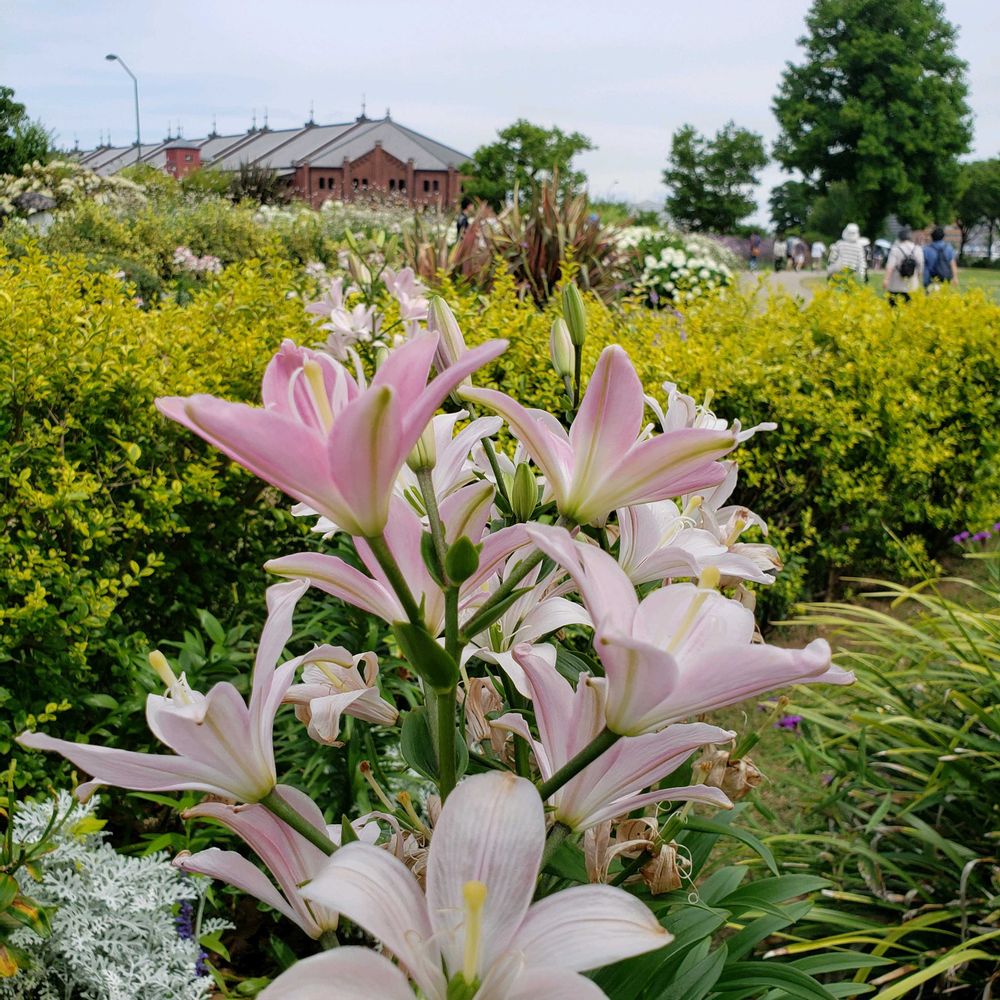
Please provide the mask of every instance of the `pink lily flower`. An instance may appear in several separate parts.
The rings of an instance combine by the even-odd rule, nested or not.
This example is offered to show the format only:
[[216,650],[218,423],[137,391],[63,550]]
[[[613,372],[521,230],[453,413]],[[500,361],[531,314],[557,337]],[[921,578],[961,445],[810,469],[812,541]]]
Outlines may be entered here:
[[400,318],[407,322],[427,320],[429,303],[426,297],[427,289],[416,278],[412,267],[405,267],[396,272],[389,268],[383,268],[382,279],[389,293],[399,304]]
[[541,801],[530,781],[495,771],[465,779],[448,798],[436,823],[429,850],[425,895],[412,873],[396,858],[379,849],[353,842],[337,851],[325,868],[302,892],[306,898],[340,912],[379,939],[399,959],[400,969],[373,952],[338,949],[296,964],[265,991],[261,1000],[326,1000],[334,983],[337,997],[377,995],[381,1000],[414,1000],[407,975],[428,1000],[447,1000],[451,980],[464,987],[470,1000],[590,1000],[606,995],[578,973],[665,946],[672,938],[639,900],[619,889],[596,885],[572,887],[532,904],[545,838],[545,819]]
[[[368,574],[357,569],[339,557],[306,551],[267,561],[264,569],[279,576],[306,579],[317,588],[392,623],[406,620],[406,616],[384,572],[365,541],[356,537],[355,545]],[[528,543],[523,524],[512,526],[483,537],[492,504],[493,490],[491,483],[478,482],[456,490],[439,505],[448,544],[463,536],[483,544],[477,572],[461,586],[460,613],[483,600],[482,585],[514,550]],[[420,542],[424,527],[422,520],[404,500],[394,497],[391,503],[391,516],[385,528],[385,540],[418,604],[422,605],[425,625],[432,635],[438,636],[445,627],[445,594],[428,572],[421,553]]]
[[[304,899],[298,891],[302,884],[318,875],[329,857],[260,804],[235,806],[215,801],[205,801],[184,812],[184,818],[211,818],[241,837],[261,859],[273,875],[277,886],[254,864],[237,852],[212,848],[195,853],[182,852],[173,859],[173,864],[183,871],[197,873],[221,880],[257,898],[290,919],[312,938],[319,938],[325,931],[337,929],[339,916],[335,911]],[[307,795],[291,787],[278,785],[275,792],[301,816],[336,842],[341,834],[339,825],[327,827],[321,811]],[[377,825],[358,820],[353,824],[359,836],[373,840],[379,834]]]
[[579,524],[602,524],[614,508],[664,499],[717,484],[725,473],[716,461],[737,446],[736,431],[683,428],[643,441],[643,400],[641,383],[626,353],[616,345],[603,350],[568,435],[551,414],[525,408],[506,394],[488,389],[464,388],[461,395],[501,414],[545,477],[560,514]]
[[657,731],[666,725],[795,683],[853,683],[853,674],[831,665],[831,650],[825,639],[815,639],[803,649],[786,649],[754,642],[755,626],[752,612],[713,589],[682,583],[663,587],[639,601],[630,580],[610,555],[593,546],[576,543],[565,529],[534,524],[526,529],[534,544],[568,570],[595,624],[595,648],[606,670],[607,688],[606,722],[611,730],[627,737]]
[[[707,394],[704,404],[697,404],[693,398],[679,392],[677,385],[668,381],[662,384],[662,388],[667,394],[667,405],[665,410],[653,396],[645,396],[645,402],[653,412],[664,433],[685,428],[703,428],[719,430],[728,429],[728,421],[718,417],[708,407],[712,393]],[[745,430],[742,429],[739,421],[734,421],[733,428],[737,435],[738,442],[743,443],[760,431],[770,431],[777,428],[776,422],[763,422]]]
[[[498,666],[506,673],[517,690],[526,697],[531,697],[531,687],[514,653],[514,648],[519,645],[537,643],[541,638],[572,624],[592,625],[590,617],[582,606],[559,595],[553,586],[553,575],[538,582],[540,566],[530,572],[520,585],[532,588],[517,599],[491,628],[473,637],[463,652],[463,663],[473,657]],[[496,587],[521,560],[524,554],[516,553],[507,562],[502,573],[495,580]]]
[[[548,801],[553,807],[556,820],[579,832],[640,807],[667,801],[693,801],[730,809],[732,803],[721,790],[701,784],[642,792],[676,770],[695,750],[707,744],[728,743],[736,733],[703,723],[671,725],[656,733],[623,738],[563,786]],[[540,738],[535,740],[523,716],[511,712],[494,721],[493,726],[522,737],[532,748],[543,779],[547,779],[604,730],[606,689],[605,680],[582,675],[575,689],[555,668],[555,649],[551,645],[533,646],[522,644],[513,653],[528,679]]]
[[[724,579],[745,580],[766,584],[774,583],[774,577],[768,574],[758,561],[735,546],[724,544],[714,532],[692,525],[692,519],[682,514],[673,501],[666,500],[619,509],[616,513],[620,531],[618,562],[634,585],[677,577],[698,577],[705,568],[716,567]],[[772,572],[781,565],[779,561],[766,564]]]
[[[295,706],[296,717],[307,726],[308,736],[320,743],[333,746],[343,745],[338,740],[341,715],[346,714],[375,724],[392,725],[398,717],[396,706],[381,697],[377,685],[379,665],[377,656],[372,652],[353,656],[343,647],[320,645],[297,661],[302,668],[302,683],[290,686],[283,700]],[[364,663],[364,677],[358,668]]]
[[61,740],[39,733],[27,732],[17,738],[22,747],[57,752],[94,777],[75,791],[83,801],[101,784],[142,791],[194,790],[251,803],[264,798],[276,785],[272,732],[275,715],[294,676],[295,660],[275,667],[291,632],[294,607],[308,586],[304,580],[273,585],[267,591],[268,618],[263,629],[254,666],[249,707],[232,683],[219,682],[205,695],[190,689],[184,677],[175,679],[164,660],[160,669],[169,685],[166,696],[148,695],[146,705],[146,718],[151,732],[177,755],[147,754]]
[[158,398],[157,407],[167,416],[184,425],[262,479],[309,506],[355,536],[377,537],[388,521],[390,499],[398,473],[437,408],[461,380],[505,350],[506,341],[492,341],[469,352],[456,365],[427,383],[438,337],[427,333],[406,343],[391,354],[364,391],[343,366],[325,354],[298,347],[287,340],[265,371],[262,387],[263,409],[204,395]]

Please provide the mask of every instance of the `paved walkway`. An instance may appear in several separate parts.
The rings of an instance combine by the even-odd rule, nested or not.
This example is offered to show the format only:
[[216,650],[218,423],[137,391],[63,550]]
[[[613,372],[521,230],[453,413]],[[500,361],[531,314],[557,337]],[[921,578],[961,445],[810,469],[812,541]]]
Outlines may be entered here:
[[822,280],[825,272],[798,271],[784,271],[762,270],[755,273],[746,271],[740,273],[741,283],[745,286],[753,286],[762,276],[766,279],[760,290],[765,291],[782,291],[786,294],[803,299],[806,302],[810,301],[818,283],[816,279]]

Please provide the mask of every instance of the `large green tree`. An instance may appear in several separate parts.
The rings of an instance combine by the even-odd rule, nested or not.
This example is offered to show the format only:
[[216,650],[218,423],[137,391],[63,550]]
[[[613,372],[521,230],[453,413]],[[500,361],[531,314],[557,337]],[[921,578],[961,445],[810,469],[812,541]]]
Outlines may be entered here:
[[669,163],[662,177],[669,191],[666,203],[667,211],[676,223],[694,231],[731,232],[757,207],[752,192],[758,181],[757,172],[768,163],[763,137],[730,121],[711,138],[701,135],[688,123],[672,135]]
[[40,123],[29,120],[24,105],[14,100],[14,89],[0,85],[0,174],[19,174],[25,163],[47,159],[52,150],[52,135]]
[[959,172],[958,156],[968,150],[972,134],[971,114],[967,102],[966,65],[955,53],[956,30],[945,18],[940,0],[814,0],[806,19],[807,33],[798,43],[805,48],[802,63],[787,65],[773,106],[781,131],[773,153],[786,169],[797,168],[823,192],[833,181],[846,181],[862,214],[857,220],[873,238],[890,212],[915,226],[946,217],[957,193]]
[[1000,221],[1000,159],[995,158],[962,164],[959,182],[959,190],[955,206],[955,218],[961,234],[960,252],[964,253],[966,244],[973,232],[981,227],[987,227],[987,247],[992,247],[994,232]]
[[572,168],[572,161],[578,154],[595,148],[590,139],[579,132],[566,133],[557,127],[547,129],[520,118],[509,126],[499,131],[497,141],[478,148],[463,169],[464,178],[463,189],[468,196],[486,201],[498,209],[513,197],[516,189],[524,198],[543,180],[558,176],[562,189],[577,189],[586,182],[585,174]]
[[789,180],[773,188],[768,201],[772,224],[777,232],[802,231],[807,227],[810,211],[815,195],[810,185],[803,181]]

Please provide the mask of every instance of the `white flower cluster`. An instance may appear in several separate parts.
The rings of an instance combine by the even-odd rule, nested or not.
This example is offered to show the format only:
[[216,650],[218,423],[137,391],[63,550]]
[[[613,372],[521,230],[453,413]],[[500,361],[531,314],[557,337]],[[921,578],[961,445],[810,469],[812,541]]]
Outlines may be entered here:
[[701,296],[727,286],[732,282],[732,273],[729,268],[718,264],[706,257],[690,255],[684,250],[664,246],[658,255],[650,254],[645,255],[639,284],[654,304],[665,301],[680,303],[689,303]]
[[223,269],[220,259],[211,255],[197,256],[186,246],[177,246],[173,256],[173,265],[179,270],[199,274],[219,274]]
[[104,177],[72,161],[54,160],[44,164],[37,162],[25,165],[21,176],[0,175],[0,216],[19,214],[16,199],[25,194],[33,192],[55,199],[57,210],[87,199],[128,202],[137,205],[145,201],[143,186],[118,176]]
[[[44,940],[26,928],[15,933],[13,943],[31,956],[32,967],[9,979],[0,979],[0,1000],[152,1000],[204,1000],[210,995],[211,977],[197,974],[200,953],[197,940],[181,936],[176,909],[185,904],[197,907],[205,887],[202,882],[178,872],[161,852],[144,858],[119,856],[95,829],[99,825],[94,816],[96,800],[79,806],[63,791],[58,804],[60,816],[72,807],[71,815],[52,838],[56,848],[40,860],[41,883],[34,882],[23,870],[17,874],[25,892],[51,910],[52,936]],[[44,802],[21,805],[15,818],[15,840],[20,843],[37,841],[42,835],[54,806]],[[211,933],[228,925],[216,920],[203,922],[201,933]]]
[[[349,232],[360,238],[366,234],[381,230],[390,235],[402,235],[412,230],[415,224],[415,209],[403,202],[365,200],[346,202],[331,199],[323,203],[319,212],[303,204],[291,206],[261,206],[257,213],[257,220],[263,225],[296,229],[319,228],[323,235],[333,240],[340,240]],[[430,208],[420,214],[421,232],[436,237],[443,235],[454,241],[455,229],[451,215]]]

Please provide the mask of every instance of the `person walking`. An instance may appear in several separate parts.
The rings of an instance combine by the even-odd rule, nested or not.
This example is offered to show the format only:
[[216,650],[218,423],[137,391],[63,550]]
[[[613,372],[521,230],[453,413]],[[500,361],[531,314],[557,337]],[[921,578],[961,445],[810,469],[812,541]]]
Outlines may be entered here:
[[860,231],[858,225],[850,222],[843,230],[841,239],[836,241],[831,247],[827,265],[827,278],[842,277],[854,274],[861,281],[865,280],[867,272],[864,249],[860,241]]
[[887,292],[890,306],[896,307],[900,299],[908,302],[921,285],[924,269],[924,261],[922,249],[912,240],[910,227],[904,226],[899,229],[896,239],[889,252],[883,284],[883,289]]
[[751,234],[749,241],[749,254],[748,267],[751,272],[756,272],[758,268],[759,258],[761,254],[762,246],[762,240],[759,233],[755,232]]
[[937,290],[943,284],[949,283],[958,288],[959,284],[957,258],[953,247],[945,241],[943,227],[937,226],[931,232],[931,243],[923,249],[923,284],[926,291]]
[[470,225],[469,214],[474,206],[470,197],[464,197],[461,202],[460,208],[460,212],[456,220],[456,240],[460,243]]
[[786,248],[785,241],[780,235],[776,234],[773,246],[773,264],[775,272],[783,270],[785,265],[786,257]]
[[813,271],[819,270],[822,265],[822,260],[823,256],[826,251],[826,245],[819,239],[815,239],[811,245],[811,265]]

